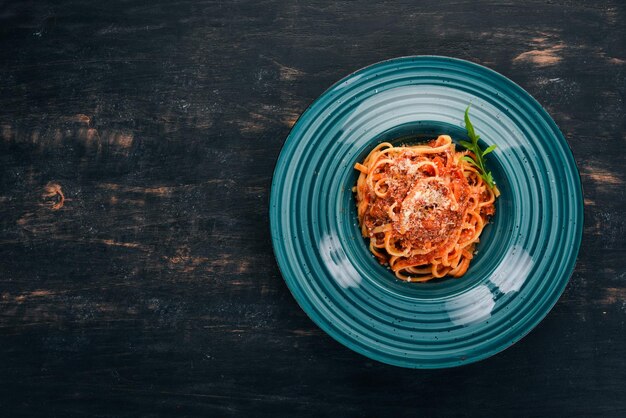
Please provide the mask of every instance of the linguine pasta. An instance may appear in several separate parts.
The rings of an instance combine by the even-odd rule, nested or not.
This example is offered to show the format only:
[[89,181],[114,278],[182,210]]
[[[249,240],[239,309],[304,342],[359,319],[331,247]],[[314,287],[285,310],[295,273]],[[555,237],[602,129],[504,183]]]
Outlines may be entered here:
[[459,277],[465,274],[473,257],[482,230],[495,211],[494,202],[499,193],[497,188],[490,188],[473,165],[461,157],[474,155],[468,151],[457,152],[449,136],[441,135],[436,139],[421,145],[396,147],[386,142],[380,144],[372,150],[362,163],[354,164],[360,174],[355,188],[359,223],[363,237],[369,239],[369,249],[380,263],[388,265],[398,278],[407,281],[422,282],[446,276]]

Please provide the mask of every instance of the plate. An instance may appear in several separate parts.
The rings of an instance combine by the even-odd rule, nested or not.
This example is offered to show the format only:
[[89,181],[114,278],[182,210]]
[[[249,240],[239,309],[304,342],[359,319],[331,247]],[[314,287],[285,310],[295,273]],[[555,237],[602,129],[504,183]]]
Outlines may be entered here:
[[[573,270],[582,235],[583,211],[581,184],[572,153],[554,121],[528,93],[507,78],[483,66],[453,58],[430,56],[396,58],[363,68],[336,83],[311,104],[294,125],[279,156],[272,181],[270,208],[271,233],[275,256],[285,281],[299,305],[320,328],[349,348],[372,359],[397,366],[416,368],[445,368],[474,362],[498,353],[522,338],[546,316],[562,293]],[[465,276],[424,283],[408,283],[397,280],[391,271],[377,263],[360,234],[352,189],[359,174],[352,168],[377,144],[384,141],[413,143],[447,133],[456,141],[467,138],[462,116],[469,103],[472,123],[483,140],[498,147],[487,159],[501,193],[492,222],[484,229],[476,255]]]

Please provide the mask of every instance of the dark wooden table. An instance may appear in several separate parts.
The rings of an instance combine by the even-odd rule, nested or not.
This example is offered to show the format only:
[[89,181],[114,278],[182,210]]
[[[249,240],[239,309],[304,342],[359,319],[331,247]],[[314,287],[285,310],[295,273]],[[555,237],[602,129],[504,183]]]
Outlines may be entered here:
[[[515,1],[331,2],[74,0],[61,2],[0,1],[0,415],[61,417],[250,416],[419,416],[626,417],[626,173],[626,3],[615,1]],[[391,57],[421,54],[449,55],[487,65],[523,86],[549,111],[567,138],[580,170],[585,194],[585,229],[577,266],[563,297],[544,321],[518,344],[488,360],[460,368],[435,371],[406,370],[380,364],[350,351],[319,330],[297,305],[282,280],[271,250],[268,220],[268,194],[275,161],[291,126],[305,107],[335,81],[358,68]]]

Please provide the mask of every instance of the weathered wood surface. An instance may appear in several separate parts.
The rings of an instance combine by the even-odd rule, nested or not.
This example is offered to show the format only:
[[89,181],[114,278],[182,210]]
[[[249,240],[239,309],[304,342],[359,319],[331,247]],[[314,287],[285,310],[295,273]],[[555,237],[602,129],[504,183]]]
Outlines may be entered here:
[[[518,1],[330,2],[93,1],[78,0],[59,2],[0,2],[0,408],[2,416],[275,416],[544,416],[617,417],[626,415],[626,223],[624,213],[626,172],[626,3],[617,1]],[[585,195],[585,231],[577,268],[565,293],[548,317],[520,343],[490,359],[467,367],[438,371],[405,370],[373,362],[346,349],[319,330],[296,305],[279,274],[269,241],[268,194],[274,164],[289,129],[306,106],[336,80],[365,65],[388,58],[415,54],[449,55],[484,64],[508,76],[534,95],[556,120],[570,144],[581,172]]]

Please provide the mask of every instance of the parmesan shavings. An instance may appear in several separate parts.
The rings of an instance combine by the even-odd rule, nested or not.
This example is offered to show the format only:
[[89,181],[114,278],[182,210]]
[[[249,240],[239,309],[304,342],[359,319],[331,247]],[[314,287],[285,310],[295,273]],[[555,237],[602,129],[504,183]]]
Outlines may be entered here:
[[[412,189],[402,203],[401,229],[405,232],[413,229],[419,227],[422,219],[429,218],[436,220],[438,225],[441,227],[444,220],[447,225],[448,220],[443,219],[437,215],[453,206],[450,198],[443,193],[445,186],[436,187],[433,181],[421,181]],[[442,230],[444,228],[436,228]]]

